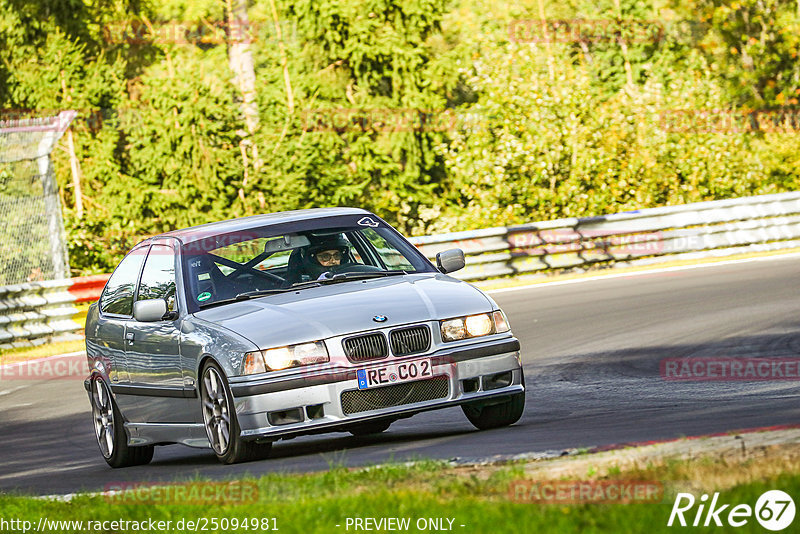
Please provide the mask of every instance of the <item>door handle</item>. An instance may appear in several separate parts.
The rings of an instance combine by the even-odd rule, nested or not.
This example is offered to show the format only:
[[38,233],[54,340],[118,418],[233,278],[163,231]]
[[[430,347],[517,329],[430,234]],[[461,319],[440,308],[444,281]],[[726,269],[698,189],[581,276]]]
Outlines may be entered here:
[[134,333],[132,332],[128,332],[130,333],[126,333],[125,337],[128,342],[128,343],[132,345],[134,340]]

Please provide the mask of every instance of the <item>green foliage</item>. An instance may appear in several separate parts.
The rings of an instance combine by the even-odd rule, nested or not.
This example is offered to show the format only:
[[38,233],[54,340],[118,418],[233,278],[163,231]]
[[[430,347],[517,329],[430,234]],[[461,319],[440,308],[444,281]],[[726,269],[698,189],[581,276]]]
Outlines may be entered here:
[[701,49],[716,62],[718,75],[725,82],[733,104],[756,108],[771,108],[788,105],[797,106],[800,95],[800,64],[796,58],[800,49],[800,5],[794,0],[740,0],[731,3],[720,0],[700,0],[692,7],[709,30],[700,44]]
[[589,215],[768,192],[774,190],[764,179],[764,166],[756,150],[758,143],[749,133],[688,133],[670,131],[668,110],[684,108],[686,102],[693,102],[698,109],[721,109],[727,105],[701,57],[691,54],[679,63],[683,70],[664,81],[655,73],[629,93],[621,92],[608,99],[596,85],[591,70],[570,60],[569,50],[551,50],[558,68],[554,81],[549,79],[546,57],[526,46],[505,43],[485,52],[481,59],[474,62],[468,82],[481,97],[470,109],[476,118],[440,147],[445,155],[452,184],[448,203],[462,209],[450,211],[455,217],[438,219],[442,228],[516,224],[532,220]]
[[283,25],[296,112],[291,116],[285,105],[286,94],[277,46],[258,50],[259,75],[267,82],[261,104],[263,122],[259,146],[266,146],[265,164],[247,192],[250,199],[254,190],[264,191],[269,210],[332,205],[358,205],[376,211],[401,226],[416,218],[416,211],[435,196],[443,177],[443,163],[433,149],[443,138],[443,133],[411,128],[389,131],[376,127],[372,119],[444,110],[448,82],[455,83],[455,78],[446,79],[436,74],[445,69],[446,57],[435,54],[435,38],[444,8],[441,2],[418,1],[408,2],[367,1],[343,3],[334,0],[297,2],[281,11],[289,22]]
[[672,127],[674,110],[743,113],[755,109],[797,106],[800,92],[798,3],[785,0],[741,0],[733,4],[714,0],[671,0],[667,3],[624,0],[545,2],[546,20],[579,20],[594,33],[554,42],[519,42],[508,29],[514,20],[540,21],[539,2],[496,3],[483,0],[352,0],[276,1],[281,38],[274,22],[270,0],[249,1],[259,123],[255,132],[248,134],[224,39],[207,38],[225,29],[225,3],[217,0],[103,1],[0,0],[0,113],[13,116],[21,109],[46,114],[69,108],[80,111],[73,130],[86,212],[78,220],[67,151],[54,151],[74,275],[110,271],[127,249],[144,236],[174,228],[262,212],[337,205],[365,206],[411,234],[511,224],[568,216],[586,216],[648,207],[797,189],[800,184],[800,141],[796,116],[792,131],[745,130],[710,131],[689,112],[688,126]]
[[[655,40],[629,43],[626,54],[618,43],[632,26],[624,20],[656,20],[658,16],[637,4],[622,2],[620,14],[609,7],[576,9],[581,20],[616,19],[617,25],[603,26],[618,39],[595,39],[584,42],[528,43],[499,40],[480,43],[481,54],[460,69],[467,83],[479,97],[463,111],[468,120],[439,148],[446,159],[449,190],[445,209],[436,211],[434,227],[440,230],[514,224],[557,217],[588,216],[649,207],[796,189],[800,183],[796,169],[799,140],[796,132],[761,135],[729,128],[717,131],[700,119],[703,111],[736,113],[725,79],[718,76],[715,61],[698,44],[693,24],[663,22]],[[624,62],[629,62],[634,84],[627,85]],[[677,110],[686,110],[683,123],[672,124]]]

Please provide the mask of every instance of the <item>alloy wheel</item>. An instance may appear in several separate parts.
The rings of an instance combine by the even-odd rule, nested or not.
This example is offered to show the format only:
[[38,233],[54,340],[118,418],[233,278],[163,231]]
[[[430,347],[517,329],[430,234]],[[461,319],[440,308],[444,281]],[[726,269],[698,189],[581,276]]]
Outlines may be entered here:
[[113,455],[115,447],[114,440],[115,435],[113,406],[110,394],[105,384],[102,379],[98,378],[94,380],[94,386],[92,390],[94,424],[97,440],[102,453],[105,458],[109,458]]
[[231,424],[228,400],[222,380],[217,371],[214,367],[208,367],[203,375],[202,401],[204,421],[208,439],[214,451],[218,454],[225,454],[229,446]]

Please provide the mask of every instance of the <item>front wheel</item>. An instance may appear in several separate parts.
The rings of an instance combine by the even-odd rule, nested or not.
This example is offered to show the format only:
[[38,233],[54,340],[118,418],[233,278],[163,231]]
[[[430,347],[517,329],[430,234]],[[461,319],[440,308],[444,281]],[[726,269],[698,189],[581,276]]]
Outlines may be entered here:
[[202,370],[201,399],[204,424],[209,442],[219,461],[226,464],[231,464],[266,458],[271,450],[271,443],[262,444],[242,440],[240,436],[240,429],[233,405],[232,397],[227,382],[221,369],[214,362],[208,362]]
[[483,430],[508,426],[518,421],[521,417],[523,413],[525,404],[525,392],[512,394],[508,400],[499,403],[486,405],[478,403],[462,405],[462,409],[468,420],[478,429]]
[[91,383],[91,399],[96,437],[101,453],[108,464],[113,468],[117,468],[148,464],[152,459],[154,452],[154,446],[129,447],[127,437],[123,424],[123,419],[104,380],[99,376],[94,376]]

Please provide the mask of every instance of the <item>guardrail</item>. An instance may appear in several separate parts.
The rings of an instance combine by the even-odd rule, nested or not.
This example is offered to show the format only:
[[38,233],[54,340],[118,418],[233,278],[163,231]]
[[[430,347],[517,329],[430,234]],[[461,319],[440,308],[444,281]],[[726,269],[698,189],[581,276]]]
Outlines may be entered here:
[[589,267],[600,265],[634,265],[800,247],[800,192],[786,193],[648,209],[596,217],[562,219],[508,227],[501,227],[412,238],[412,242],[428,257],[433,259],[438,252],[451,248],[460,248],[465,252],[467,264],[465,269],[453,275],[464,280],[474,280],[557,269]]
[[[464,249],[467,262],[465,269],[453,274],[463,280],[474,280],[560,269],[643,264],[800,247],[800,192],[786,193],[648,209],[596,217],[562,219],[521,225],[418,237],[410,239],[427,257],[434,259],[437,252],[453,248]],[[79,331],[83,327],[75,320],[79,313],[75,303],[97,300],[109,274],[71,279],[29,283],[0,287],[0,348],[42,342],[55,335]]]
[[80,331],[83,327],[76,319],[81,312],[74,304],[97,300],[110,274],[99,275],[58,280],[33,282],[6,286],[0,286],[0,348],[42,343],[53,337]]

